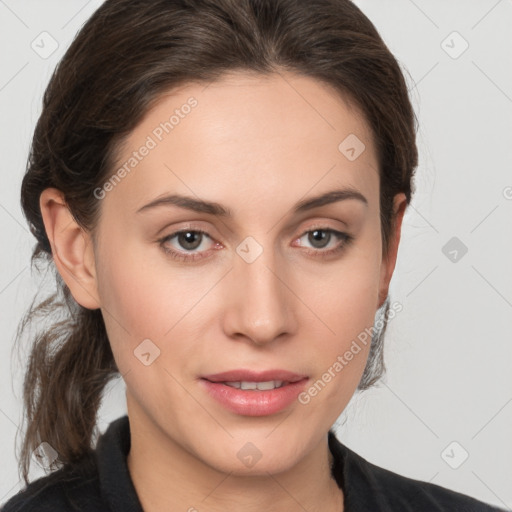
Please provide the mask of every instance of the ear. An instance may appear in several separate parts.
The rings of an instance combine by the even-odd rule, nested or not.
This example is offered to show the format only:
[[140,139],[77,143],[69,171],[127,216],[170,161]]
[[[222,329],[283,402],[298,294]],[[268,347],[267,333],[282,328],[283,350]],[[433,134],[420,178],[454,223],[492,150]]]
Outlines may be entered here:
[[393,210],[394,214],[394,224],[392,224],[392,230],[390,234],[389,247],[389,251],[387,257],[383,259],[381,268],[378,303],[377,308],[380,308],[385,301],[388,294],[390,281],[393,274],[396,263],[398,250],[401,234],[401,227],[403,218],[407,204],[405,193],[398,193],[394,198]]
[[47,188],[40,194],[40,207],[45,228],[51,247],[53,259],[60,275],[70,290],[76,302],[88,309],[96,309],[100,307],[98,293],[92,240],[89,235],[77,224],[66,203],[62,192],[55,188]]

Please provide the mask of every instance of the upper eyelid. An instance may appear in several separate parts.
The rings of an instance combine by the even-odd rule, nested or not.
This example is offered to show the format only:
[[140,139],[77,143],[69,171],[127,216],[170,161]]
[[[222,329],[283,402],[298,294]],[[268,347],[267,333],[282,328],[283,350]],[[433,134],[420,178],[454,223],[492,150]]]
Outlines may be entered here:
[[[346,233],[355,228],[359,225],[359,215],[352,219],[352,209],[348,218],[342,219],[346,215],[338,216],[317,214],[315,215],[308,214],[306,218],[302,217],[284,226],[283,233],[285,237],[289,236],[292,232],[297,232],[297,226],[312,222],[314,225],[305,227],[301,231],[300,236],[314,228],[331,229],[335,231]],[[156,232],[157,237],[171,226],[182,224],[184,227],[176,227],[172,233],[179,232],[186,229],[204,231],[212,238],[218,240],[217,236],[211,236],[210,232],[215,232],[220,237],[224,237],[233,241],[236,243],[237,237],[240,237],[240,241],[246,238],[247,234],[246,235],[238,224],[237,230],[221,221],[222,226],[214,226],[212,230],[212,220],[198,219],[190,218],[192,219],[184,219],[183,222],[170,222],[165,225]],[[332,227],[327,224],[333,222],[339,225]],[[276,223],[266,232],[268,233],[276,227]],[[200,225],[206,225],[205,229]]]

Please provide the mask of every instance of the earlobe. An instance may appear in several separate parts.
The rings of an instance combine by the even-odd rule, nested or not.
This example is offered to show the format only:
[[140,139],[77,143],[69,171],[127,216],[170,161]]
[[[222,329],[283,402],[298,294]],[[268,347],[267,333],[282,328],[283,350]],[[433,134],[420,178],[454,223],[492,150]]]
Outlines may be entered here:
[[97,283],[92,242],[90,236],[77,223],[69,210],[62,192],[54,188],[47,188],[40,194],[40,208],[46,232],[51,246],[53,258],[60,275],[70,290],[75,300],[84,307],[90,309],[98,309],[100,305],[97,289]]
[[398,193],[394,198],[393,210],[394,214],[394,224],[390,236],[388,257],[382,261],[381,270],[381,275],[378,300],[377,309],[381,307],[386,299],[389,290],[389,286],[394,270],[396,264],[397,256],[401,234],[401,229],[403,218],[407,204],[405,193]]

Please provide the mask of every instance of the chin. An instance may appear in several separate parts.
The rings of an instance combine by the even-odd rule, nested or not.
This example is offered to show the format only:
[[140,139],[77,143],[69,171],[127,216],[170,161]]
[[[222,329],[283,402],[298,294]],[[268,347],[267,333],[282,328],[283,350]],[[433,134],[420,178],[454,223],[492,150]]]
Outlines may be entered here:
[[[285,472],[295,466],[305,454],[300,448],[305,446],[304,440],[298,440],[288,432],[283,432],[281,436],[275,433],[268,437],[268,431],[259,435],[242,435],[215,443],[216,448],[212,449],[211,440],[209,446],[200,447],[202,452],[196,454],[203,462],[217,471],[230,474],[234,476],[263,476],[268,477],[268,473],[275,474]],[[275,435],[273,439],[269,438]]]

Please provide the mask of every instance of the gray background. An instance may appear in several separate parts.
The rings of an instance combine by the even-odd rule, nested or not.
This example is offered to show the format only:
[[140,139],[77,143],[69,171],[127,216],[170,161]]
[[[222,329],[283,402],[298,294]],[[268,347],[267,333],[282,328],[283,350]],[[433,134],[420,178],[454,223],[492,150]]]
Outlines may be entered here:
[[[360,0],[355,2],[370,17],[405,71],[420,124],[418,139],[420,158],[416,181],[417,191],[404,222],[397,267],[391,285],[391,300],[401,302],[403,309],[388,326],[386,353],[388,375],[379,387],[354,397],[339,421],[338,434],[341,440],[372,462],[411,477],[436,483],[504,507],[512,507],[512,378],[510,367],[512,356],[512,69],[512,2],[508,0],[454,1]],[[0,39],[1,55],[0,88],[0,146],[2,183],[0,190],[0,329],[4,336],[0,348],[0,438],[0,504],[21,488],[15,455],[16,435],[21,418],[21,379],[27,352],[11,353],[16,326],[37,290],[44,286],[37,274],[30,274],[29,258],[34,241],[27,228],[19,206],[19,189],[34,125],[39,114],[42,94],[51,72],[81,26],[102,1],[0,0]],[[123,380],[113,380],[99,414],[100,429],[125,412]],[[52,40],[41,32],[48,32],[59,46],[50,56],[41,53],[52,50]],[[45,473],[34,469],[33,476]]]

